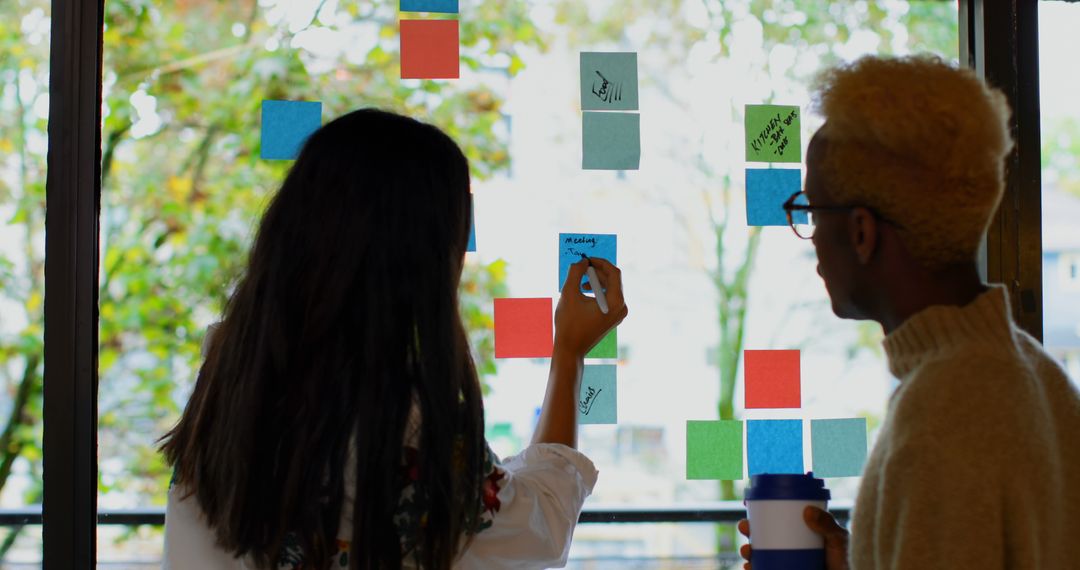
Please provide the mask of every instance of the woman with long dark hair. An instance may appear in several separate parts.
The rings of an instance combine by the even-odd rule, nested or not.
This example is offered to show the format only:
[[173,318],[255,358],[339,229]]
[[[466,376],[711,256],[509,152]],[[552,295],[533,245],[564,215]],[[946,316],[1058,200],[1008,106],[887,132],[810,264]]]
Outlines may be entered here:
[[458,146],[438,128],[388,112],[360,109],[327,124],[310,137],[262,219],[247,268],[209,342],[193,393],[178,424],[163,439],[162,451],[175,470],[166,513],[166,568],[532,568],[564,565],[577,517],[598,476],[591,462],[576,450],[576,399],[586,352],[627,315],[618,268],[594,258],[611,310],[603,315],[594,301],[577,290],[586,263],[573,265],[556,309],[554,349],[546,396],[531,446],[501,463],[486,445],[480,386],[458,309],[458,288],[469,231],[471,206],[468,163]]

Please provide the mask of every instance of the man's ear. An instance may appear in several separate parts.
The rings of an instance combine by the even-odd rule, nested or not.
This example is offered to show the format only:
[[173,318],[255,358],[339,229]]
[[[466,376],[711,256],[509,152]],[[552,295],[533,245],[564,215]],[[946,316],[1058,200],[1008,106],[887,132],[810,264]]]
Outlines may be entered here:
[[876,249],[879,237],[876,217],[867,209],[863,207],[854,207],[848,217],[849,239],[859,264],[868,265]]

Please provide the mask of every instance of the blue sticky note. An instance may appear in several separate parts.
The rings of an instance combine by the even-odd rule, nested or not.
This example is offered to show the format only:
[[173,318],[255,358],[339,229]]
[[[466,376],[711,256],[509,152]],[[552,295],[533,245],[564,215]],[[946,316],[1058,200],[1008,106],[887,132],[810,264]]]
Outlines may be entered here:
[[636,113],[608,112],[583,112],[583,157],[582,168],[588,170],[638,170],[640,162],[640,115]]
[[459,12],[459,5],[458,0],[401,0],[400,5],[400,11],[405,12],[457,13]]
[[617,424],[617,402],[616,365],[586,365],[583,372],[578,399],[578,420],[580,424]]
[[[752,226],[787,226],[788,220],[782,206],[791,196],[801,190],[801,171],[797,169],[746,169],[746,195],[747,225]],[[806,211],[795,211],[792,218],[797,223],[807,223],[808,217]]]
[[[565,282],[571,265],[581,260],[581,255],[603,258],[613,264],[617,264],[617,236],[613,234],[598,234],[560,233],[558,239],[558,250],[559,268],[557,290],[561,290]],[[582,278],[583,284],[587,278]]]
[[261,123],[261,158],[269,160],[284,160],[295,159],[307,138],[321,126],[322,102],[264,100],[262,104]]
[[860,475],[867,458],[867,427],[865,418],[847,418],[845,419],[833,419],[811,420],[811,442],[814,474],[818,477],[852,477]]
[[582,110],[638,110],[638,94],[637,54],[632,52],[581,52],[580,57],[580,89]]
[[747,449],[748,475],[765,473],[776,474],[803,474],[803,453],[802,420],[748,420],[747,425]]
[[476,252],[475,221],[475,200],[471,198],[469,199],[473,202],[470,208],[470,230],[466,252]]

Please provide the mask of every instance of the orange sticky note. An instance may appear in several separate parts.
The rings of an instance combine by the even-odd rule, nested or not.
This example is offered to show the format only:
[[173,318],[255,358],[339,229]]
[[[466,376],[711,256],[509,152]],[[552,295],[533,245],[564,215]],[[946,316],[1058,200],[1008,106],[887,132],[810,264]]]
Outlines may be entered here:
[[459,20],[412,20],[402,19],[400,23],[400,42],[401,78],[438,79],[459,78]]
[[553,349],[553,315],[551,298],[505,298],[494,300],[495,339],[495,358],[534,358],[551,357]]
[[801,408],[800,350],[745,350],[744,355],[745,399],[745,409],[775,408]]

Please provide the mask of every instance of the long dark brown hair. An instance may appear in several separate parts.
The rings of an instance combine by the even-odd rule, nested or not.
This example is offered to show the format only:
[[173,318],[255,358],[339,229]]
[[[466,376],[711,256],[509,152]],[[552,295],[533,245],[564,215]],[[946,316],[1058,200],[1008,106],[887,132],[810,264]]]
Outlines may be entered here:
[[162,452],[175,469],[176,483],[195,497],[221,546],[237,556],[250,556],[261,566],[276,564],[287,535],[296,536],[305,554],[305,568],[325,568],[334,552],[344,497],[344,472],[350,444],[358,458],[350,564],[354,569],[400,568],[402,552],[393,516],[401,490],[402,445],[414,399],[421,418],[417,488],[427,512],[427,522],[419,530],[419,560],[426,569],[449,568],[479,504],[484,456],[483,413],[479,385],[458,309],[458,290],[471,213],[468,164],[459,147],[438,128],[391,113],[365,108],[329,122],[310,137],[262,219],[247,268],[210,343],[192,395],[178,424],[163,437]]

